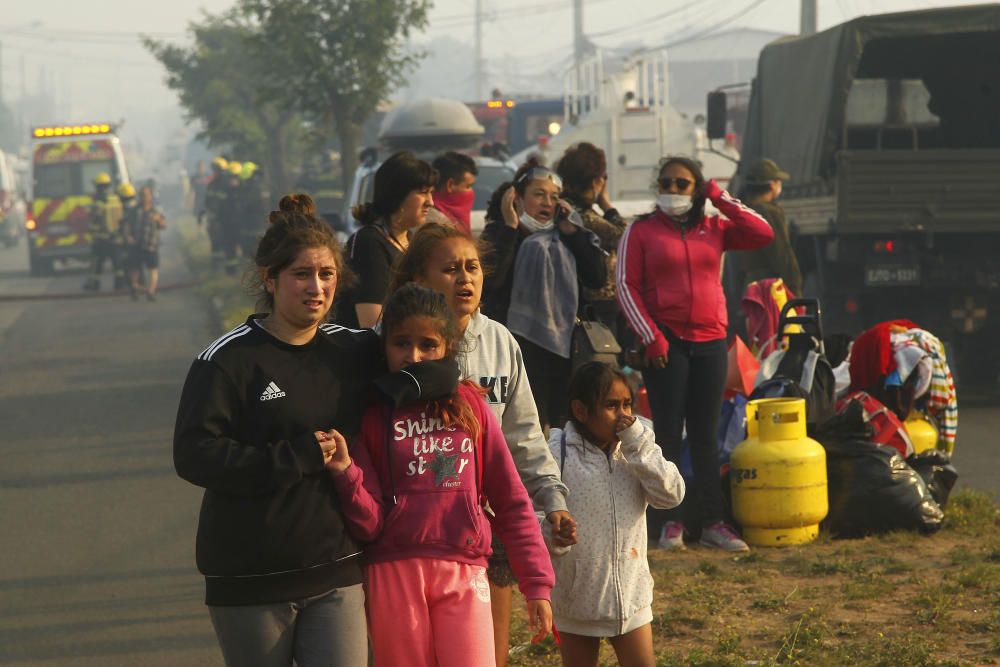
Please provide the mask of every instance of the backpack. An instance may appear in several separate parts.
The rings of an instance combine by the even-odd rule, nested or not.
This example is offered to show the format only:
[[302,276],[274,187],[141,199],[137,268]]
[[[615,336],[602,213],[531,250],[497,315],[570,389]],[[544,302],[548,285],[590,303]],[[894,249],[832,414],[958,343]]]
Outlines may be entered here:
[[871,429],[870,441],[877,444],[889,446],[897,450],[905,460],[914,454],[914,447],[904,425],[894,413],[882,403],[865,391],[856,391],[847,395],[837,403],[838,414],[846,411],[852,402],[860,405],[863,421]]
[[[780,397],[805,398],[807,424],[814,426],[824,422],[835,414],[835,394],[836,382],[833,370],[825,355],[822,333],[820,303],[815,299],[793,299],[788,301],[782,309],[779,319],[778,339],[788,339],[787,349],[780,349],[768,356],[762,363],[751,398]],[[802,327],[801,333],[792,333],[787,330],[788,325],[797,325]],[[802,307],[806,315],[800,315],[792,309]]]

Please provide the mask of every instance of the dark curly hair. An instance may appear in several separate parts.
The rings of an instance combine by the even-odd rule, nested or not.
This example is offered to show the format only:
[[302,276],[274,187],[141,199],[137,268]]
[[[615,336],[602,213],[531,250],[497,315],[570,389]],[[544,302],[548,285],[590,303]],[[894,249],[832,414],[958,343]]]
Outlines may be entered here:
[[569,147],[560,159],[556,167],[556,171],[563,181],[564,189],[567,193],[579,196],[584,194],[592,187],[593,181],[607,172],[607,161],[604,151],[589,142],[580,142]]

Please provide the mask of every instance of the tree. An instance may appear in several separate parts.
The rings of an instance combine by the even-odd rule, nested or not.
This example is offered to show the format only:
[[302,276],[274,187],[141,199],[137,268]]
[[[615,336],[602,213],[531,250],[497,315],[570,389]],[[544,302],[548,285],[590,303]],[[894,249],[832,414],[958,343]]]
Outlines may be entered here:
[[258,29],[250,16],[238,8],[220,16],[205,15],[203,23],[188,26],[194,42],[190,49],[147,38],[143,40],[145,46],[167,69],[167,86],[177,92],[188,119],[199,121],[203,129],[198,135],[212,147],[231,149],[235,158],[254,160],[261,163],[272,195],[288,192],[290,184],[290,166],[302,140],[303,130],[294,95],[287,92],[282,96],[269,96],[260,82],[265,65],[250,42]]
[[340,143],[344,192],[348,192],[357,161],[362,124],[403,80],[405,75],[423,54],[405,52],[404,45],[409,34],[426,26],[430,0],[240,0],[240,9],[255,16],[260,28],[249,38],[257,54],[267,65],[266,85],[272,97],[279,91],[290,92],[298,99],[299,107],[320,132],[335,133]]

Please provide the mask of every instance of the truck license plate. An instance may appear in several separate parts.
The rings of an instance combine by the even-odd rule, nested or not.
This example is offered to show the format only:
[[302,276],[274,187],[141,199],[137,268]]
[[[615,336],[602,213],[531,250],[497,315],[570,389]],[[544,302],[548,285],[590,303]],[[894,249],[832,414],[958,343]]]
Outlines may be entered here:
[[865,286],[915,286],[920,285],[920,265],[915,264],[870,264],[865,267]]

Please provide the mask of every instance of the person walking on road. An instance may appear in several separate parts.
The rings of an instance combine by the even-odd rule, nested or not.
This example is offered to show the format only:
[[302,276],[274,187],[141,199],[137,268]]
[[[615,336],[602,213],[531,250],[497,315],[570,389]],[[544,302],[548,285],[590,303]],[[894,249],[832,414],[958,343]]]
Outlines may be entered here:
[[[622,236],[616,274],[618,299],[628,323],[645,346],[646,367],[644,374],[657,437],[667,459],[679,465],[685,427],[695,479],[689,490],[701,501],[701,544],[729,551],[744,551],[749,548],[727,522],[720,483],[717,434],[727,370],[727,308],[720,277],[721,257],[726,250],[748,250],[764,247],[775,235],[765,220],[710,180],[706,182],[697,163],[687,158],[675,157],[664,160],[658,172],[657,210],[631,224]],[[651,510],[653,524],[662,523],[659,543],[662,548],[683,549],[685,528],[680,507],[669,510]],[[708,199],[723,215],[705,215],[704,206]]]
[[367,638],[359,544],[347,531],[344,515],[326,467],[335,442],[319,439],[315,433],[335,431],[353,438],[366,404],[366,381],[383,371],[375,333],[352,331],[325,322],[345,266],[339,244],[327,223],[302,212],[307,195],[284,196],[254,254],[262,311],[208,346],[194,361],[182,391],[174,435],[174,465],[180,477],[205,489],[197,535],[197,563],[206,580],[206,604],[227,666],[238,667],[352,667],[367,664]]
[[119,271],[120,254],[116,239],[121,212],[116,205],[118,203],[111,197],[112,181],[110,174],[102,172],[94,178],[94,192],[89,212],[88,230],[91,238],[91,275],[85,282],[83,288],[89,291],[100,291],[101,281],[105,264],[110,264],[113,276]]
[[[392,292],[410,282],[432,288],[445,295],[463,338],[456,354],[462,377],[478,383],[486,393],[487,404],[497,417],[521,479],[537,509],[543,512],[559,545],[575,544],[575,522],[567,510],[566,486],[560,481],[558,467],[548,450],[542,431],[519,345],[507,328],[480,312],[484,273],[479,247],[464,231],[449,223],[428,222],[417,230],[407,251],[398,262],[392,284]],[[487,572],[489,583],[497,667],[506,665],[509,649],[513,588],[517,583],[503,544],[494,536]]]
[[[376,667],[491,667],[495,664],[490,599],[486,568],[493,532],[507,545],[512,566],[527,604],[528,617],[536,643],[551,632],[550,592],[554,582],[551,563],[528,494],[522,484],[497,419],[487,405],[477,382],[461,381],[456,356],[462,336],[444,295],[432,289],[411,283],[394,292],[385,305],[382,336],[389,373],[374,381],[384,399],[371,405],[363,417],[361,433],[348,452],[345,440],[332,434],[337,446],[328,465],[352,532],[366,543],[366,587],[370,630]],[[487,518],[486,503],[493,517]]]
[[129,222],[126,240],[130,253],[130,282],[133,296],[142,291],[142,271],[146,271],[145,291],[148,301],[155,301],[159,279],[159,260],[160,232],[167,226],[163,212],[154,206],[152,189],[148,186],[143,186],[139,193],[140,204]]

